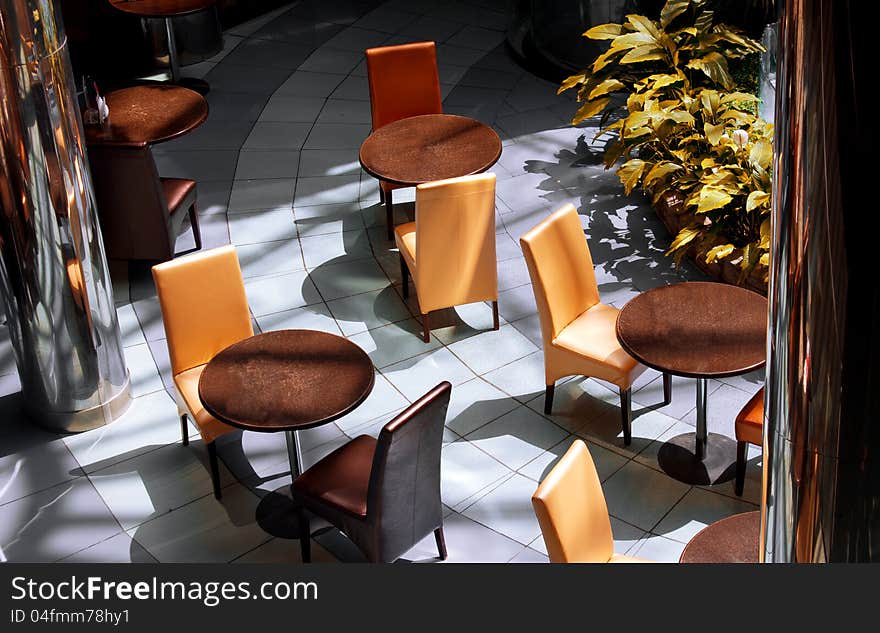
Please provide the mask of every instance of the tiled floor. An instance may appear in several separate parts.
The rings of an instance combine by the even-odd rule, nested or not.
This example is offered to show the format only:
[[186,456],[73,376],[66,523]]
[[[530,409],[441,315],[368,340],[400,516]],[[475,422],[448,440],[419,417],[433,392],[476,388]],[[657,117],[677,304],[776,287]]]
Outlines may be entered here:
[[[745,499],[734,497],[731,482],[714,488],[690,487],[667,477],[658,467],[656,454],[665,439],[693,429],[695,388],[690,381],[676,379],[673,403],[661,408],[662,384],[650,371],[634,387],[633,445],[622,446],[616,390],[594,380],[571,379],[558,386],[553,416],[544,416],[542,356],[537,311],[517,238],[564,202],[574,202],[583,219],[604,301],[620,306],[650,287],[700,276],[687,266],[678,270],[663,253],[670,238],[643,199],[624,196],[615,174],[603,171],[594,126],[569,127],[573,101],[517,65],[504,46],[507,0],[337,0],[304,0],[225,33],[223,53],[187,70],[211,82],[209,122],[194,134],[155,148],[162,174],[198,179],[204,245],[208,248],[231,242],[239,248],[251,310],[258,331],[304,326],[346,335],[366,350],[378,369],[375,391],[361,407],[335,424],[302,434],[308,464],[359,433],[372,433],[426,389],[446,378],[454,383],[442,464],[442,487],[450,561],[545,562],[546,552],[529,500],[538,482],[575,437],[587,439],[604,484],[618,551],[671,562],[698,528],[727,515],[756,507],[760,483],[759,450],[752,448]],[[66,438],[33,428],[21,416],[19,386],[7,332],[0,334],[0,560],[143,561],[298,561],[298,543],[265,533],[254,517],[261,497],[289,482],[282,437],[247,433],[224,437],[219,446],[224,494],[222,503],[212,497],[205,450],[194,431],[190,447],[181,446],[162,325],[148,266],[112,262],[115,298],[136,399],[129,412],[112,426]],[[505,147],[498,165],[497,235],[502,328],[492,333],[489,305],[465,305],[431,319],[438,324],[428,345],[421,341],[414,300],[403,301],[396,254],[387,239],[375,181],[360,171],[356,151],[371,127],[362,48],[428,38],[437,41],[445,111],[477,117],[496,127]],[[709,424],[713,431],[730,435],[736,411],[761,384],[759,374],[710,383]],[[339,533],[328,531],[317,537],[316,560],[358,560],[357,554]],[[431,537],[409,552],[409,560],[436,560]],[[412,190],[396,192],[399,219],[412,215]],[[180,238],[179,249],[193,243],[189,231]]]

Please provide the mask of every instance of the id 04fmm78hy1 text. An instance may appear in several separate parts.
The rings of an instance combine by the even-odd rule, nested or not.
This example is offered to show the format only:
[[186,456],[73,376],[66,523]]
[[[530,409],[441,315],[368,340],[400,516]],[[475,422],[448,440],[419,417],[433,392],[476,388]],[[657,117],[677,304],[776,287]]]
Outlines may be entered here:
[[19,609],[13,609],[10,613],[10,622],[14,624],[27,622],[32,623],[62,623],[107,624],[114,626],[129,623],[129,610],[115,611],[108,609],[87,609],[76,611],[61,611],[54,609],[33,609],[29,610]]

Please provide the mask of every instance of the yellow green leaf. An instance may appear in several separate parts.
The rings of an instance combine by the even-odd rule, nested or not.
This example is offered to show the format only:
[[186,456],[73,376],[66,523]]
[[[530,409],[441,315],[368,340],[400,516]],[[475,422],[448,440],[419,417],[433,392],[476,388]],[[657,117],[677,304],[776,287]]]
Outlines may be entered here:
[[731,244],[726,244],[720,245],[714,247],[707,252],[705,260],[707,264],[725,258],[735,251],[735,247]]
[[575,86],[585,83],[586,79],[586,74],[584,73],[568,76],[562,83],[556,93],[559,94]]
[[577,111],[572,121],[572,125],[576,125],[584,120],[596,115],[601,112],[610,101],[610,97],[605,97],[593,101],[589,101],[583,104]]
[[681,229],[674,239],[669,248],[667,254],[680,249],[691,242],[702,233],[702,229],[699,227],[688,227]]
[[709,123],[705,123],[704,128],[705,134],[711,145],[718,145],[725,130],[725,125],[723,124],[714,125]]
[[690,4],[690,0],[668,0],[662,8],[660,16],[662,28],[665,28],[677,17],[686,11]]
[[642,182],[645,187],[650,187],[658,181],[666,179],[671,174],[681,169],[681,166],[674,163],[666,161],[655,164],[647,174]]
[[772,162],[773,153],[771,141],[760,139],[752,145],[752,148],[750,154],[750,162],[754,165],[758,166],[765,170],[769,169]]
[[620,63],[625,64],[638,63],[648,61],[665,59],[665,50],[655,45],[646,45],[634,48],[630,50],[621,58]]
[[649,45],[656,46],[657,44],[656,40],[651,36],[645,33],[639,32],[631,32],[616,38],[612,41],[611,46],[616,49],[629,49],[641,46]]
[[588,99],[592,100],[598,97],[626,87],[623,83],[615,79],[606,79],[597,85],[588,95]]
[[631,159],[621,166],[617,173],[620,180],[624,186],[626,195],[629,195],[638,183],[646,165],[645,161],[638,159]]
[[626,16],[630,25],[638,31],[648,34],[656,40],[661,36],[656,24],[652,20],[640,15],[631,14]]
[[594,40],[606,40],[613,39],[621,35],[623,31],[623,28],[621,24],[610,23],[594,26],[583,34],[584,36]]
[[700,70],[715,83],[729,90],[733,85],[733,80],[729,73],[726,60],[720,53],[714,52],[710,52],[702,57],[693,59],[687,63],[687,67]]
[[771,194],[758,190],[751,192],[748,196],[746,206],[746,211],[751,211],[760,206],[768,202]]
[[700,191],[697,203],[697,213],[703,213],[724,207],[732,201],[732,196],[727,193],[722,189],[711,186],[703,186]]

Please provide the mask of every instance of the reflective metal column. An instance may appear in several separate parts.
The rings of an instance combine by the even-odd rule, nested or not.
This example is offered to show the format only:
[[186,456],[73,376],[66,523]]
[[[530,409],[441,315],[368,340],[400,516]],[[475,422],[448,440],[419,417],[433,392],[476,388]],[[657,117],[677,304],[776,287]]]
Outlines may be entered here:
[[123,358],[110,279],[98,224],[63,28],[55,0],[0,0],[0,267],[0,282],[21,381],[25,411],[38,423],[57,430],[78,431],[107,424],[127,408],[130,401],[129,377]]
[[880,235],[877,207],[877,163],[876,126],[871,88],[878,81],[874,48],[879,3],[838,0],[782,0],[780,9],[776,115],[776,153],[767,390],[765,400],[765,514],[762,527],[763,555],[766,562],[880,561],[880,277],[877,263]]

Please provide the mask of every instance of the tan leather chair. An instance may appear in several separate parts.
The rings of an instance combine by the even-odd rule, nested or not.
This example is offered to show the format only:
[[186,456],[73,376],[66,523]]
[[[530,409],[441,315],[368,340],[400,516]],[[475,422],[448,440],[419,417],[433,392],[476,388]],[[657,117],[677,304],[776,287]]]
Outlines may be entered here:
[[[556,380],[571,375],[581,375],[606,380],[619,388],[624,439],[626,445],[631,444],[631,384],[646,369],[622,349],[616,337],[617,308],[601,303],[589,248],[575,206],[568,204],[531,229],[520,240],[531,279],[537,304],[543,339],[546,386],[545,413],[551,414]],[[669,403],[671,388],[670,376],[664,376],[664,400]]]
[[154,266],[152,270],[162,313],[174,382],[180,397],[178,405],[183,444],[188,445],[187,416],[195,423],[208,450],[215,497],[220,498],[219,472],[215,443],[217,438],[236,429],[217,420],[204,409],[198,394],[198,382],[204,368],[214,355],[230,345],[253,335],[253,330],[238,259],[234,247],[225,246],[184,257]]
[[173,178],[160,178],[149,145],[89,145],[88,153],[93,183],[107,257],[111,259],[136,260],[169,260],[175,256],[175,243],[184,221],[188,215],[193,232],[196,251],[201,249],[201,238],[197,210],[196,181]]
[[499,329],[495,226],[495,174],[488,173],[426,183],[416,187],[416,221],[395,227],[395,241],[399,251],[404,298],[408,297],[408,278],[410,272],[416,289],[423,326],[424,342],[430,341],[429,313],[434,310],[481,301],[492,301],[494,329]]
[[639,559],[614,553],[614,544],[611,526],[603,491],[593,460],[585,443],[579,439],[574,441],[567,451],[542,481],[532,497],[532,502],[551,562],[568,563],[615,563],[646,562]]
[[737,442],[737,452],[735,492],[739,497],[743,494],[745,474],[747,459],[747,444],[753,444],[759,446],[763,446],[764,389],[762,388],[752,397],[739,413],[735,421],[735,435]]
[[[443,110],[437,64],[435,42],[428,41],[372,48],[365,50],[370,96],[373,130],[400,119],[427,114],[441,114]],[[388,240],[393,239],[393,201],[392,190],[403,187],[380,180],[380,201],[386,205]]]

